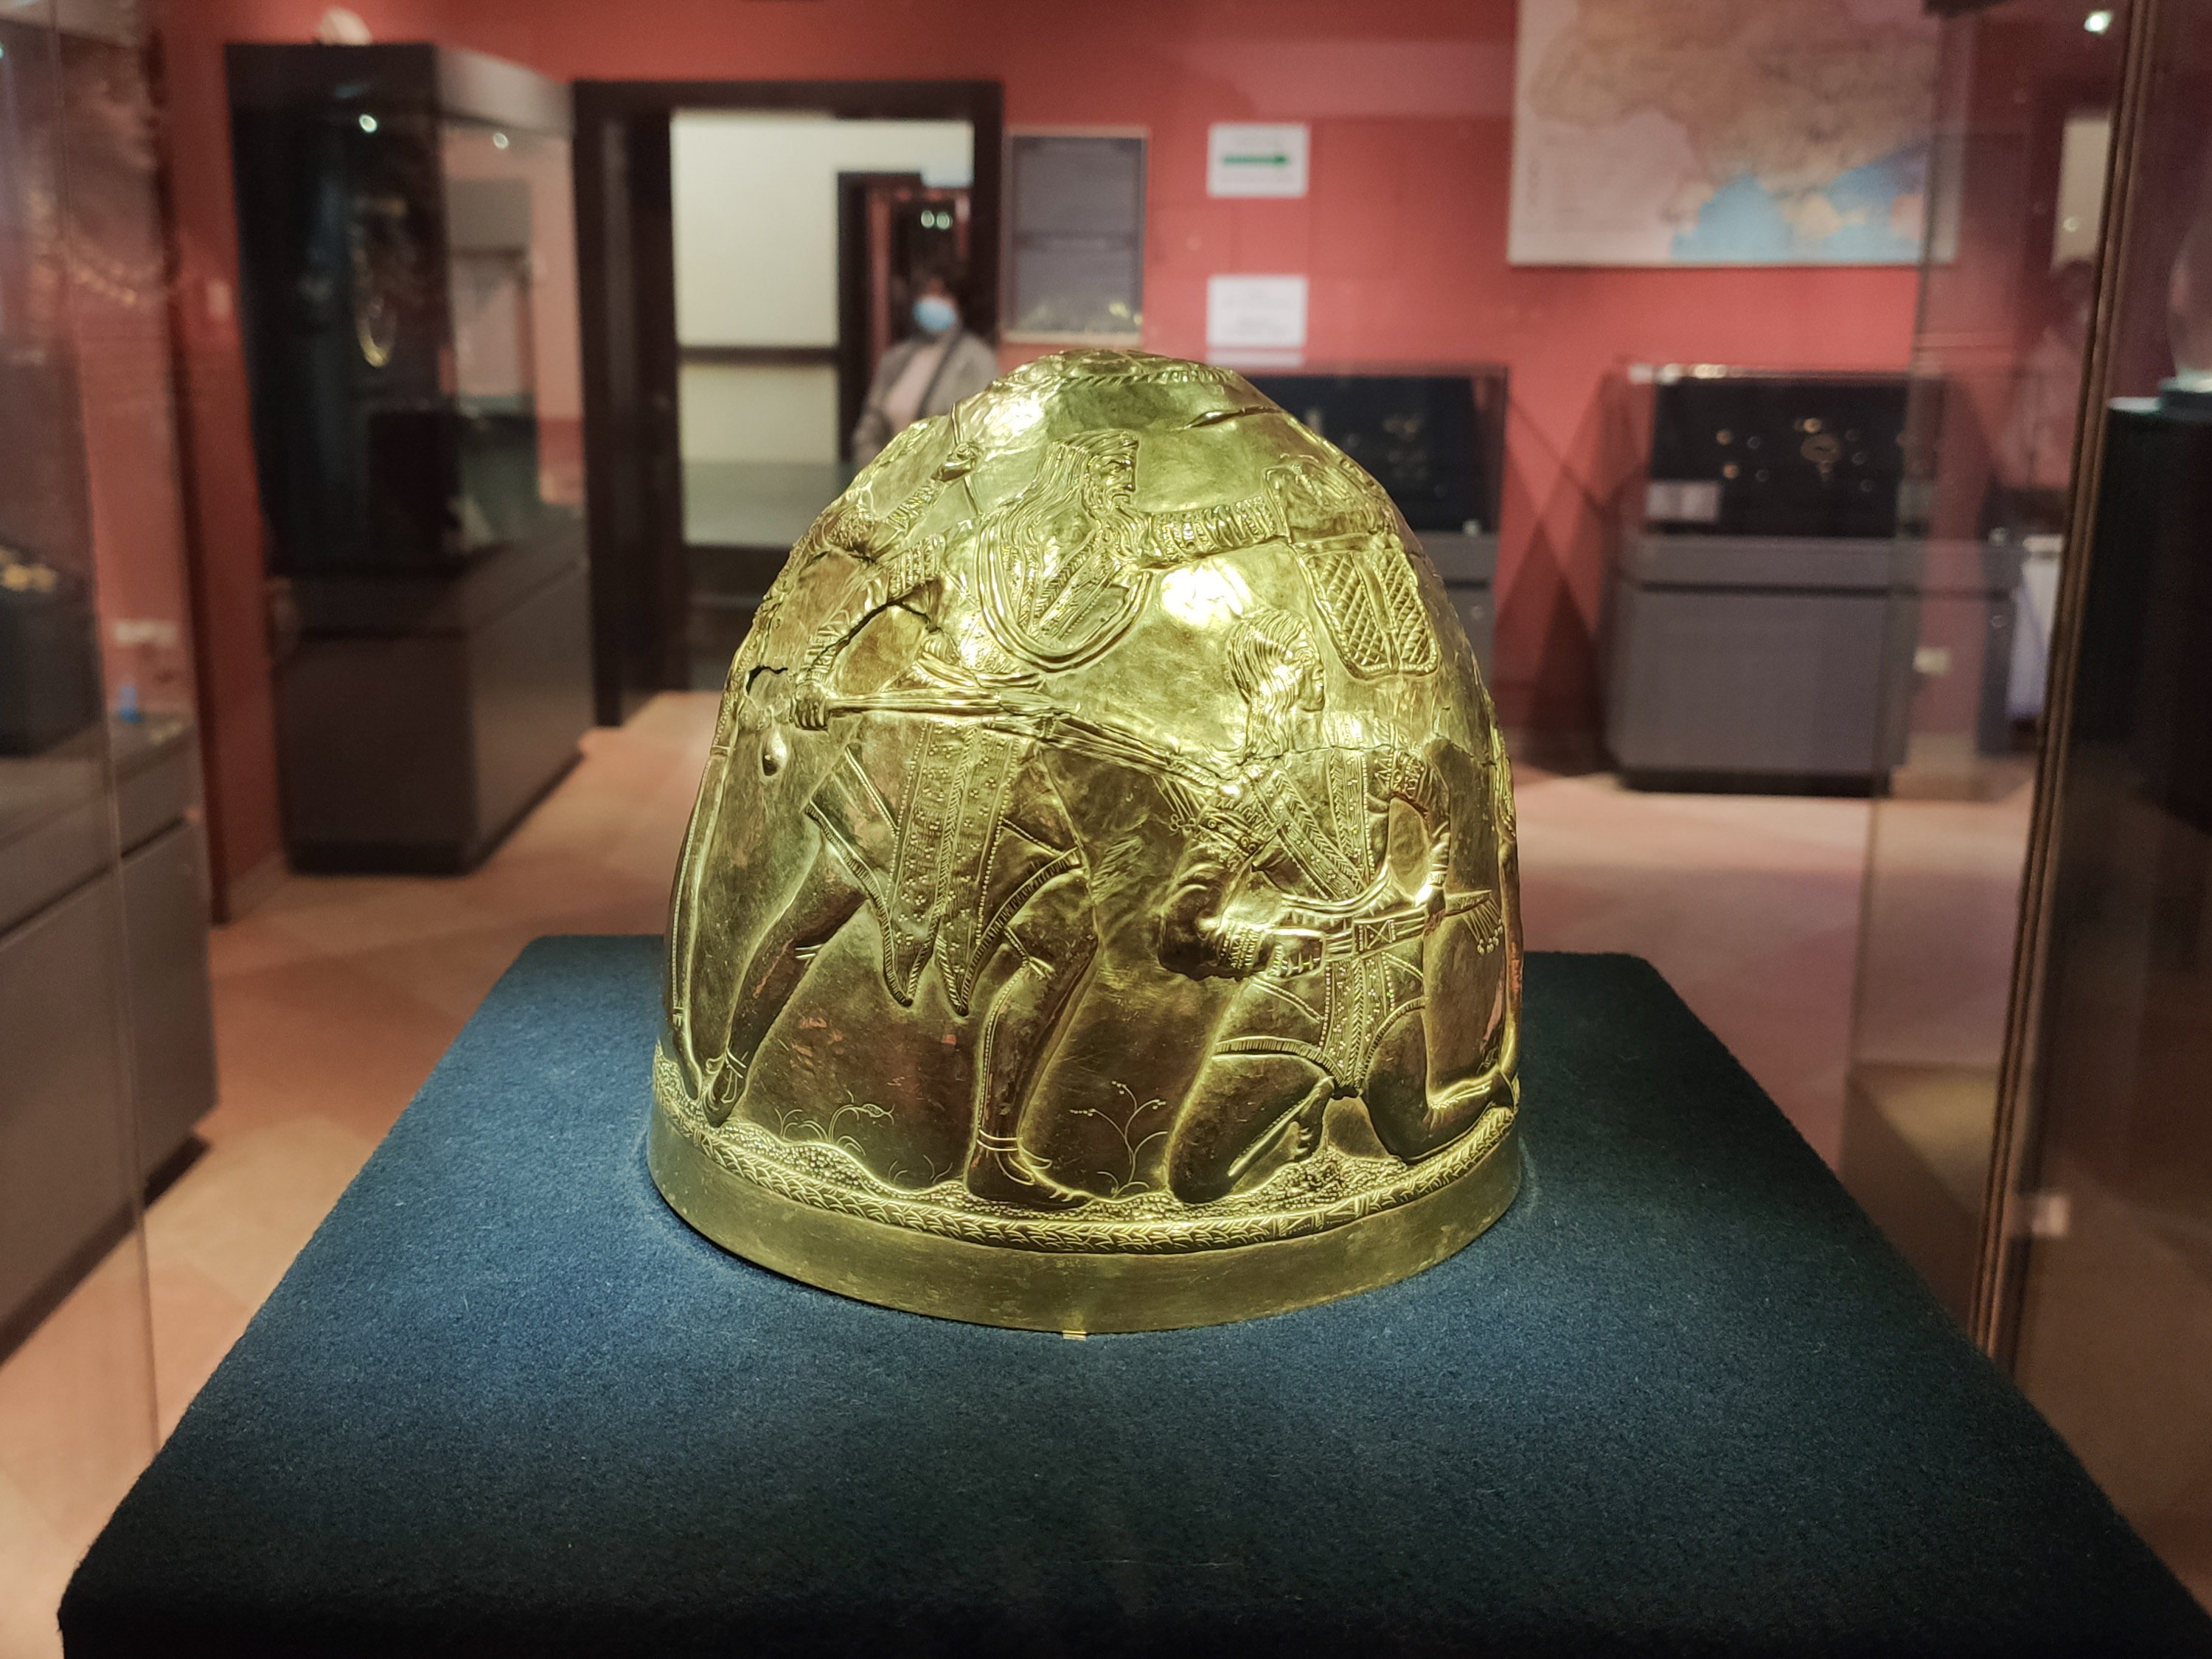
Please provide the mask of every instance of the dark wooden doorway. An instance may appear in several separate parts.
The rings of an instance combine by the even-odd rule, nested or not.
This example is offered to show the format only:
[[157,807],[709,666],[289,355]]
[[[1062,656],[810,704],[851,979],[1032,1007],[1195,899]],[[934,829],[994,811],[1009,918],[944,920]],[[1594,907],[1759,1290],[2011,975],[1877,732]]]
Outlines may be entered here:
[[969,326],[990,340],[998,331],[1003,98],[998,82],[746,82],[578,81],[574,87],[574,137],[596,714],[601,724],[618,724],[653,693],[691,684],[693,555],[700,555],[740,593],[763,587],[781,562],[781,548],[686,549],[679,438],[670,121],[677,110],[744,110],[823,113],[840,119],[965,120],[973,132],[973,181],[965,193]]

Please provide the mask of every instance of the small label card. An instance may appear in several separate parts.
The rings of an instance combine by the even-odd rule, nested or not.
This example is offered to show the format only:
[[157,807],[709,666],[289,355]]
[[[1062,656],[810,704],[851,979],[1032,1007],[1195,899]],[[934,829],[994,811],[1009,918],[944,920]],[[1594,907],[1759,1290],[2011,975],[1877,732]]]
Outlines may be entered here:
[[1646,486],[1645,519],[1650,522],[1717,523],[1721,516],[1721,486],[1717,481],[1681,481],[1650,480]]
[[1296,362],[1306,342],[1308,283],[1306,276],[1285,275],[1215,275],[1207,279],[1206,338],[1209,354],[1227,362],[1223,354],[1234,354],[1234,360],[1282,366]]

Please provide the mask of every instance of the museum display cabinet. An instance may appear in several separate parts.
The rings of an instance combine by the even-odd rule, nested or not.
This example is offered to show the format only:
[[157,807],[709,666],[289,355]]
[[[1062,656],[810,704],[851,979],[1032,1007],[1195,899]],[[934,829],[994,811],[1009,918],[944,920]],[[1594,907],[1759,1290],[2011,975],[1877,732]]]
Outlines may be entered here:
[[1486,673],[1493,665],[1498,532],[1504,484],[1509,372],[1503,364],[1423,368],[1316,364],[1294,372],[1255,372],[1251,383],[1359,463],[1384,489],[1443,577],[1458,618]]
[[214,1104],[216,1086],[208,963],[208,896],[171,371],[168,275],[158,190],[155,112],[142,40],[128,9],[91,9],[56,28],[12,21],[0,46],[12,129],[0,168],[0,322],[7,441],[0,447],[0,1121],[9,1144],[0,1154],[0,1351],[9,1346],[122,1236],[132,1210],[112,1167],[120,1157],[137,1172],[131,1190],[190,1155],[192,1127]]
[[1912,422],[1937,417],[1944,405],[1941,375],[1767,373],[1712,363],[1631,368],[1622,400],[1642,462],[1622,529],[1606,619],[1606,743],[1632,786],[1866,791],[1880,787],[1907,757],[1894,683],[1911,665],[1893,646],[1923,608],[1960,608],[1988,621],[1995,647],[1975,653],[1990,743],[2002,743],[2016,553],[1927,533],[1911,466]]
[[[152,1450],[155,1401],[140,1205],[149,1169],[173,1161],[213,1100],[204,875],[168,379],[167,273],[157,212],[154,115],[141,40],[126,11],[82,8],[61,27],[35,14],[0,18],[0,1480],[27,1516],[78,1492],[118,1494]],[[67,1569],[27,1552],[9,1562],[10,1585],[40,1585]]]
[[2212,1593],[2212,1158],[2204,1081],[2212,1063],[2212,811],[2207,811],[2212,713],[2212,7],[2201,0],[2158,0],[2130,15],[2125,84],[2112,119],[2112,190],[2096,297],[2082,441],[2066,530],[2069,553],[2029,859],[2028,921],[2006,1073],[2011,1105],[1998,1139],[1999,1217],[1984,1230],[1990,1271],[1977,1311],[2025,1389],[2143,1533],[2200,1591]]
[[247,354],[279,660],[275,676],[287,851],[295,868],[458,871],[475,865],[573,763],[591,714],[575,261],[567,88],[492,58],[425,44],[361,46],[234,45],[226,48]]
[[1965,625],[1925,612],[1897,647],[1920,659],[1905,695],[1911,763],[1873,811],[1843,1168],[1852,1190],[2074,1448],[2118,1506],[2202,1596],[2212,1593],[2212,1157],[2203,1125],[2212,1003],[2212,847],[2204,802],[2212,701],[2211,565],[2212,177],[2212,8],[2200,0],[2148,0],[2094,14],[2041,0],[2009,0],[1946,23],[1945,118],[1930,207],[1957,234],[1923,270],[1917,353],[1951,389],[1922,460],[1934,531],[2021,553],[2012,754],[1989,753],[1972,698],[1945,678],[1972,666]]
[[1994,568],[2020,570],[2010,611],[1895,602],[1885,688],[1899,762],[1872,811],[1841,1168],[1850,1186],[1963,1321],[1973,1308],[2032,795],[2033,723],[2039,711],[2099,247],[2098,226],[2112,112],[2120,94],[2124,31],[2089,32],[2072,5],[2014,2],[1945,25],[1942,131],[1929,179],[1930,223],[1950,228],[1920,273],[1915,365],[1945,392],[1914,407],[1905,477],[1916,520],[1899,532],[1902,547],[1978,550]]

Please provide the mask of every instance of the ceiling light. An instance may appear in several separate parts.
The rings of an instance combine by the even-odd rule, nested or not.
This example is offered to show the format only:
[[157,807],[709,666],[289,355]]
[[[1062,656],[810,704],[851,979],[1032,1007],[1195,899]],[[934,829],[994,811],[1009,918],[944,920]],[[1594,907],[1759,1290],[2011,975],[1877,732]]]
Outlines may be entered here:
[[2114,20],[2114,13],[2107,9],[2091,11],[2085,18],[2083,27],[2090,33],[2101,35],[2110,28]]

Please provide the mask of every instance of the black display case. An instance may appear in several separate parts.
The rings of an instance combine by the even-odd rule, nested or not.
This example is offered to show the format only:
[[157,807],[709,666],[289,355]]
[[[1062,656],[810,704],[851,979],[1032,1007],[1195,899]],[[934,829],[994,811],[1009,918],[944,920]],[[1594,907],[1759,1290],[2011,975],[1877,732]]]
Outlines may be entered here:
[[1496,531],[1502,479],[1507,380],[1503,366],[1484,365],[1448,369],[1401,370],[1332,367],[1249,376],[1255,386],[1346,453],[1381,483],[1415,532],[1450,531],[1473,535]]
[[1910,379],[1903,374],[1771,374],[1701,364],[1660,370],[1652,388],[1651,441],[1644,516],[1648,528],[1661,533],[1832,538],[1887,538],[1897,531]]
[[0,756],[37,755],[52,748],[93,725],[100,717],[102,702],[96,651],[97,628],[88,585],[82,577],[0,545]]
[[2105,461],[2094,536],[2099,554],[2075,695],[2077,741],[2102,744],[2126,757],[2121,773],[2148,804],[2200,837],[2212,836],[2212,393],[2174,387],[2159,398],[2117,399],[2108,412]]
[[1627,782],[1638,787],[1856,793],[1880,790],[1907,758],[1905,717],[1917,656],[1910,643],[1932,618],[1970,645],[1960,667],[1979,677],[1980,742],[1994,749],[2005,744],[2006,673],[2021,558],[2017,547],[1929,538],[1917,504],[1910,430],[1939,418],[1945,387],[1936,378],[1835,372],[1772,373],[1714,363],[1631,368],[1628,428],[1644,458],[1640,488],[1626,501],[1605,619],[1606,744]]
[[254,428],[282,648],[276,693],[288,853],[301,869],[458,871],[476,864],[570,765],[592,718],[568,89],[520,67],[445,46],[402,44],[369,46],[234,45],[226,48]]

